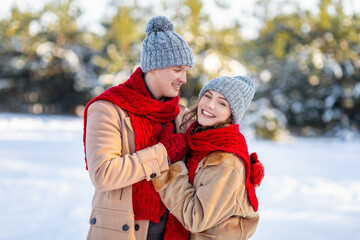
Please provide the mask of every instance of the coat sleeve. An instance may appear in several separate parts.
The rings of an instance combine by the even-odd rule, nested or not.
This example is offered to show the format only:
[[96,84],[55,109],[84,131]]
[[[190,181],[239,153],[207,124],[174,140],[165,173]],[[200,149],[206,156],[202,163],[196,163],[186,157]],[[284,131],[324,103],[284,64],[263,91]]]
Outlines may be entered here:
[[182,162],[178,162],[170,166],[170,169],[160,176],[152,181],[155,188],[158,192],[163,202],[169,210],[182,224],[186,229],[194,233],[203,231],[213,227],[230,217],[235,213],[237,205],[237,192],[244,176],[232,166],[226,163],[221,163],[214,166],[210,166],[205,169],[200,177],[201,183],[197,189],[189,182],[189,178],[187,173],[185,164]]
[[123,154],[123,141],[126,140],[129,133],[124,131],[125,127],[121,126],[122,120],[114,105],[107,101],[95,101],[88,109],[87,115],[86,138],[86,153],[90,178],[96,190],[101,191],[106,191],[126,187],[145,179],[150,180],[154,175],[158,176],[169,167],[167,153],[165,147],[160,143],[136,152],[132,154]]

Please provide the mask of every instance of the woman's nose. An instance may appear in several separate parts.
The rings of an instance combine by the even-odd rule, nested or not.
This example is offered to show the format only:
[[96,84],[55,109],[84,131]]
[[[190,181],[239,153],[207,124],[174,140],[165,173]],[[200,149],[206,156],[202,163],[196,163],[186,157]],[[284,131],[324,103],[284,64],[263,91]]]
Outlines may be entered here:
[[213,109],[214,109],[215,105],[214,101],[213,100],[212,98],[211,100],[209,100],[207,104],[208,108]]

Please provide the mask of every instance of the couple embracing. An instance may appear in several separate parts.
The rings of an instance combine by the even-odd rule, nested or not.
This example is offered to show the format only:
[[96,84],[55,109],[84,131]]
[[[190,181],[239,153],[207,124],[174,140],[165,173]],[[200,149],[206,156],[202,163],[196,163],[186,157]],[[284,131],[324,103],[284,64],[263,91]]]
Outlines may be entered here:
[[264,170],[255,153],[249,155],[245,139],[239,130],[239,124],[255,93],[254,83],[247,76],[222,76],[214,79],[204,86],[200,92],[197,105],[189,109],[179,104],[179,92],[181,85],[187,83],[186,74],[194,65],[194,57],[191,49],[181,36],[176,33],[170,20],[165,17],[160,16],[150,19],[146,26],[140,65],[123,84],[110,88],[90,101],[85,108],[84,117],[84,138],[86,167],[95,190],[92,202],[92,210],[89,220],[90,227],[87,239],[134,239],[138,240],[183,239],[248,239],[255,231],[259,220],[258,203],[254,188],[259,185],[263,176]]

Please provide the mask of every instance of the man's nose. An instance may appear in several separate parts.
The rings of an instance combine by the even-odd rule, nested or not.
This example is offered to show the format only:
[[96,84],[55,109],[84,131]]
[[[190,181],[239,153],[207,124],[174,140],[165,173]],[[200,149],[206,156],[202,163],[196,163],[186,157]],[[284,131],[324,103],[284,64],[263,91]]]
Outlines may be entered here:
[[184,84],[188,81],[187,80],[186,71],[183,71],[181,74],[180,78],[179,79],[183,85]]

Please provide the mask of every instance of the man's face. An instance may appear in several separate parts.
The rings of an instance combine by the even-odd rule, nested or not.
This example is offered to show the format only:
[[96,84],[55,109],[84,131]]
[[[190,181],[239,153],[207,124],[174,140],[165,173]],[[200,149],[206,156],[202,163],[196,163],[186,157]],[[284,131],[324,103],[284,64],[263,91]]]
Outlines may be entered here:
[[186,78],[186,71],[190,68],[187,66],[174,66],[172,67],[168,67],[166,68],[153,70],[149,72],[150,76],[149,81],[147,81],[147,85],[150,90],[154,96],[157,100],[161,100],[165,98],[172,98],[178,96],[181,85],[186,83],[187,79]]

